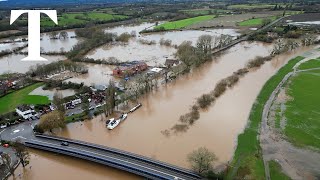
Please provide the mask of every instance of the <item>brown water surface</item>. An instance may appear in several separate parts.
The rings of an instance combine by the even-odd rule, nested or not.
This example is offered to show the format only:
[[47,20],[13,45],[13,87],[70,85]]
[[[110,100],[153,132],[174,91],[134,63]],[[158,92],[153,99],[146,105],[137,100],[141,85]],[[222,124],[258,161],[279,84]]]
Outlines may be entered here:
[[[60,136],[82,140],[117,148],[139,154],[187,168],[186,155],[199,147],[205,146],[216,154],[219,160],[216,164],[223,164],[231,159],[235,148],[238,134],[242,132],[246,124],[251,107],[264,83],[282,66],[291,58],[307,50],[303,49],[289,55],[282,55],[267,63],[260,68],[247,74],[235,87],[229,90],[216,101],[214,105],[205,112],[201,112],[201,118],[185,133],[167,137],[160,133],[177,123],[180,115],[186,113],[197,97],[212,90],[218,81],[230,75],[235,71],[245,66],[248,61],[256,56],[263,56],[270,53],[272,46],[259,43],[249,43],[245,42],[237,45],[229,50],[226,54],[221,56],[199,68],[194,72],[177,80],[144,97],[140,101],[143,105],[140,109],[129,115],[127,120],[114,130],[110,131],[106,129],[104,120],[99,116],[92,120],[69,124],[64,130],[55,132]],[[96,164],[41,152],[35,151],[36,156],[31,157],[32,168],[37,169],[29,173],[25,173],[25,179],[47,179],[52,177],[64,179],[131,179],[136,178],[127,173],[101,166]]]

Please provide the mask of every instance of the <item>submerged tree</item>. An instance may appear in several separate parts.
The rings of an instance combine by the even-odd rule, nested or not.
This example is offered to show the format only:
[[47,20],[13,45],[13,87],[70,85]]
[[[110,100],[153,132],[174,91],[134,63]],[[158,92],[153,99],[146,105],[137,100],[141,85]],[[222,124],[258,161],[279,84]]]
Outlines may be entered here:
[[5,168],[9,173],[9,174],[14,176],[14,170],[15,172],[14,164],[13,164],[11,159],[9,155],[5,153],[2,153],[1,156],[3,163],[3,164]]
[[20,140],[18,140],[12,144],[12,146],[14,150],[17,157],[19,158],[22,165],[24,167],[26,166],[30,157],[29,151],[28,151],[27,147],[23,144],[22,144]]
[[210,152],[207,148],[203,147],[200,147],[200,148],[194,151],[188,155],[188,161],[191,165],[192,169],[202,175],[206,174],[208,172],[213,170],[214,163],[217,159],[216,155],[212,152]]

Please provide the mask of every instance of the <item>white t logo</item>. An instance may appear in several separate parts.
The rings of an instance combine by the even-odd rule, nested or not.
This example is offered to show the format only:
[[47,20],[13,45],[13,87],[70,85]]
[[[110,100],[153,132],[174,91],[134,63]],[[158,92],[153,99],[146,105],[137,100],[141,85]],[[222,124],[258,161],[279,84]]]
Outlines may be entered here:
[[57,14],[56,10],[11,10],[10,26],[21,14],[28,13],[28,57],[27,57],[21,60],[24,61],[46,61],[48,60],[40,56],[40,14],[43,13],[49,16],[50,19],[56,24],[58,24],[57,18]]

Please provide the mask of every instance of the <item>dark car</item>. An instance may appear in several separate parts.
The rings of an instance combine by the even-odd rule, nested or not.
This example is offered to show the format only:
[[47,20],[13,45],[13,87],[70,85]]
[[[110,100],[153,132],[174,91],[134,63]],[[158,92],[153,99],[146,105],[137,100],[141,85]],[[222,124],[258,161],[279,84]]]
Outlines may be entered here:
[[62,142],[61,145],[64,146],[69,146],[69,143],[67,142]]

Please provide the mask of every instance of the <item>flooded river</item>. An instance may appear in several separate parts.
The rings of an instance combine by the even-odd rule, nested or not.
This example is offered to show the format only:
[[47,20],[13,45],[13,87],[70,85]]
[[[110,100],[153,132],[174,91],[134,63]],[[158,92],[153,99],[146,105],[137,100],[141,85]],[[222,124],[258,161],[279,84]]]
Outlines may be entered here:
[[22,61],[20,60],[26,57],[26,55],[17,55],[13,54],[11,55],[2,57],[1,59],[0,57],[0,74],[6,73],[9,72],[14,72],[25,73],[31,68],[29,67],[35,66],[38,64],[48,64],[54,61],[57,61],[66,59],[66,57],[62,56],[49,56],[43,55],[41,56],[49,60],[47,61]]
[[[230,75],[235,71],[245,66],[248,61],[256,56],[264,56],[270,53],[272,46],[259,43],[250,43],[244,42],[228,50],[226,54],[216,58],[211,62],[204,65],[191,74],[180,78],[176,81],[160,88],[157,92],[152,93],[140,99],[143,106],[135,112],[129,115],[127,120],[118,127],[111,131],[107,130],[100,116],[92,120],[69,124],[64,130],[55,132],[60,136],[82,140],[121,149],[153,158],[183,167],[189,168],[186,158],[187,154],[199,147],[205,146],[216,154],[218,158],[217,165],[227,163],[232,157],[236,144],[237,135],[242,132],[247,122],[248,115],[257,95],[265,82],[282,66],[290,59],[306,49],[302,49],[290,55],[282,55],[267,63],[260,68],[247,74],[235,87],[229,90],[216,101],[214,105],[205,112],[201,112],[200,119],[187,132],[166,137],[160,131],[170,128],[177,122],[180,115],[186,113],[197,97],[212,90],[218,81]],[[71,179],[139,179],[138,177],[116,170],[80,160],[38,151],[32,151],[31,165],[33,170],[28,170],[24,175],[24,179],[48,179],[52,178]]]

